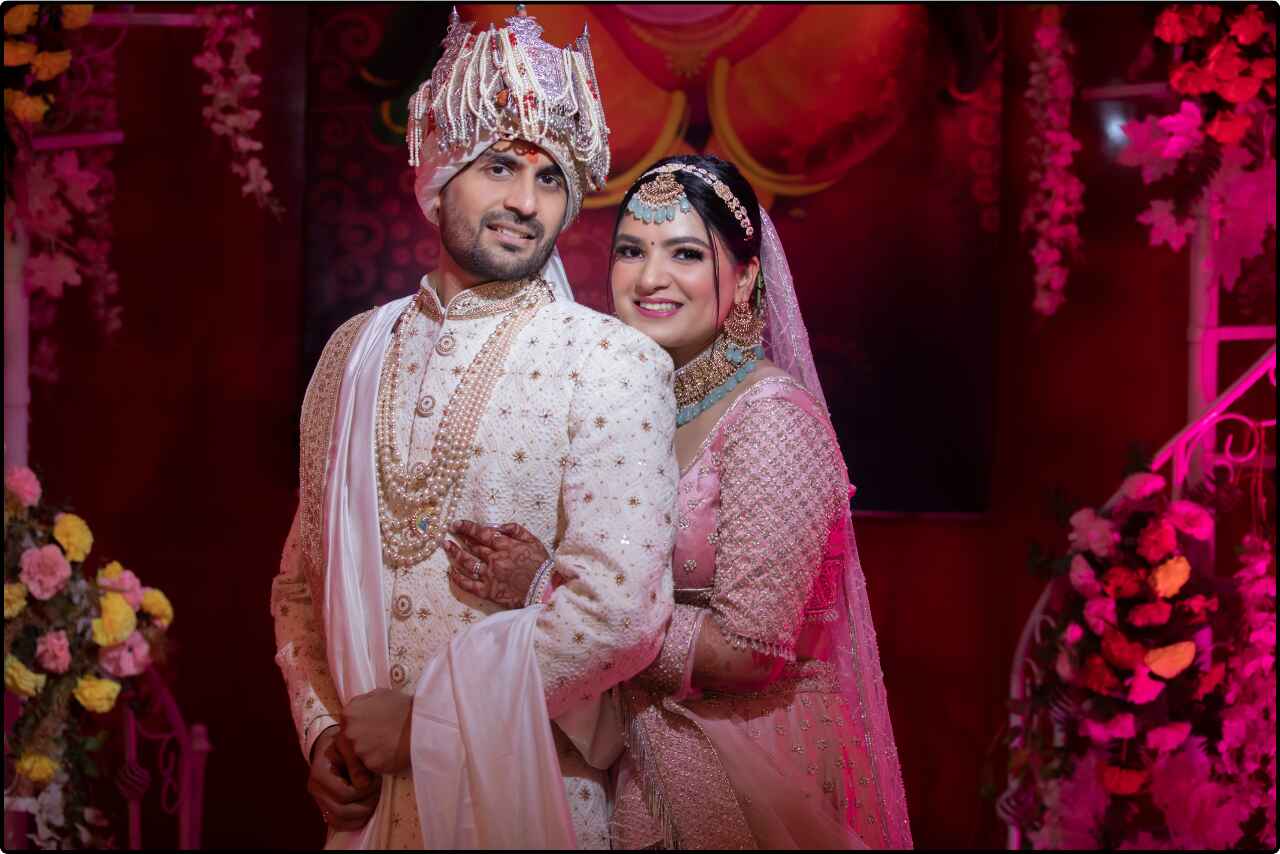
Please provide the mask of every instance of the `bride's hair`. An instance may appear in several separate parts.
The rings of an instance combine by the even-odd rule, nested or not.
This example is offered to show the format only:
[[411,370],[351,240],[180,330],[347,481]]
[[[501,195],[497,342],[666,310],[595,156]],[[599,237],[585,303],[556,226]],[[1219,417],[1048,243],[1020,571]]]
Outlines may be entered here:
[[[691,206],[701,217],[708,230],[708,242],[711,248],[716,297],[718,306],[720,289],[717,245],[710,232],[714,230],[739,267],[760,254],[762,227],[758,199],[751,185],[733,164],[713,155],[694,154],[668,157],[653,164],[626,192],[620,202],[611,245],[616,243],[617,234],[631,198],[643,184],[653,179],[648,173],[659,166],[675,163],[699,167],[724,183],[745,209],[753,230],[749,238],[726,202],[716,195],[713,185],[694,174],[682,170],[670,173],[682,187]],[[611,250],[610,272],[615,256]]]

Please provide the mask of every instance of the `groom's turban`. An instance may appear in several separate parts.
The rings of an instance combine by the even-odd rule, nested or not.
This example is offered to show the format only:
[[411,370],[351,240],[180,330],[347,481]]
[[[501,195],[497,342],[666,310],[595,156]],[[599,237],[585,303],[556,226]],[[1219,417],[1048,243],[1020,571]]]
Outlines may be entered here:
[[562,50],[541,40],[542,29],[532,17],[521,15],[507,19],[507,26],[472,34],[473,23],[460,21],[455,9],[444,43],[444,55],[410,101],[407,139],[410,165],[416,167],[415,194],[428,220],[438,223],[437,198],[447,182],[497,140],[523,139],[540,147],[552,157],[565,176],[569,199],[563,225],[567,226],[578,214],[584,194],[603,186],[609,171],[608,127],[605,122],[587,31]]

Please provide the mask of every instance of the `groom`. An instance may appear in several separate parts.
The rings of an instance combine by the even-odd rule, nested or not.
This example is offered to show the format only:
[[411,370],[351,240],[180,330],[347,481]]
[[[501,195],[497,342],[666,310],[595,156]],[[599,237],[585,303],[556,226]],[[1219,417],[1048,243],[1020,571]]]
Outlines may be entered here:
[[[593,747],[564,721],[651,663],[672,607],[668,560],[677,470],[673,454],[674,411],[670,358],[645,335],[573,303],[554,242],[579,211],[584,193],[602,186],[609,168],[608,136],[586,33],[562,51],[544,43],[535,20],[522,14],[477,34],[454,13],[440,62],[410,103],[409,149],[419,204],[442,234],[441,264],[415,294],[353,318],[333,333],[312,376],[301,418],[301,499],[271,596],[278,651],[304,756],[311,762],[310,790],[332,830],[330,846],[434,848],[451,839],[519,840],[519,829],[468,837],[470,823],[507,822],[477,790],[456,811],[468,827],[442,829],[422,815],[484,775],[473,772],[477,762],[557,760],[577,846],[608,848],[606,778],[581,755]],[[552,550],[556,588],[520,622],[489,615],[499,609],[450,583],[445,548],[449,524],[463,517],[493,524],[516,520]],[[492,687],[492,703],[437,709],[477,686]],[[472,765],[460,777],[425,760],[446,753]],[[428,792],[415,790],[450,773],[463,782]],[[513,784],[509,791],[515,808],[539,786]],[[496,753],[479,746],[485,737],[504,742]],[[537,691],[530,712],[518,691]],[[512,768],[511,780],[536,779]]]

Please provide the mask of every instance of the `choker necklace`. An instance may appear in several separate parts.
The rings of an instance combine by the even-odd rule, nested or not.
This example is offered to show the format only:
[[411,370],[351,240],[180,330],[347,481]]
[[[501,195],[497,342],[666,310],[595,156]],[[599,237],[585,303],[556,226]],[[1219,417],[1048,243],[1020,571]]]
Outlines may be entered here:
[[687,364],[676,370],[674,381],[677,406],[677,426],[683,426],[720,400],[745,379],[765,356],[763,346],[759,345],[743,349],[730,341],[722,334],[717,336],[711,345]]

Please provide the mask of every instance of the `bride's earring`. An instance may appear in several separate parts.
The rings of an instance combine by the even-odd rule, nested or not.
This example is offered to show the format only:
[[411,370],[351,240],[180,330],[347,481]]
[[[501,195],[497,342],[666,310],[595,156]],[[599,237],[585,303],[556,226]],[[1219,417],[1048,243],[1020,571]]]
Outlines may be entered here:
[[764,296],[759,277],[756,289],[758,308],[753,310],[749,301],[744,303],[735,303],[725,320],[723,327],[723,333],[727,343],[726,355],[733,364],[741,364],[750,352],[761,345],[765,323]]

